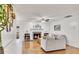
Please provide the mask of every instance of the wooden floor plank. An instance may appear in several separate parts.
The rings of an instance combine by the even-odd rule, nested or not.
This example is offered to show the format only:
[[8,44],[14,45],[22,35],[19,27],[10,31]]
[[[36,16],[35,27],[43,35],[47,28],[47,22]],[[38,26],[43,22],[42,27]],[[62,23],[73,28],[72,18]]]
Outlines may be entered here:
[[41,49],[40,45],[37,40],[32,40],[34,41],[23,42],[22,51],[23,54],[79,54],[79,48],[75,48],[67,45],[65,50],[60,50],[56,51],[46,52]]

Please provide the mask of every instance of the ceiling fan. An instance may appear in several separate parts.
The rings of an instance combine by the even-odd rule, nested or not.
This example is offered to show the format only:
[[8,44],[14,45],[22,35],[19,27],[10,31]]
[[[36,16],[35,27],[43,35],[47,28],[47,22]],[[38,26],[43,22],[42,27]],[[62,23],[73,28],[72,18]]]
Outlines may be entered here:
[[[54,20],[54,18],[51,17],[53,16],[46,16],[42,15],[39,13],[33,13],[35,17],[31,17],[30,19],[34,20],[32,21],[43,22],[49,22],[53,20],[53,21],[57,21],[57,18],[56,16]],[[70,15],[67,15],[63,17],[64,16],[60,16],[58,19],[59,20],[66,18],[68,18],[72,17],[71,13]]]
[[48,16],[40,15],[40,13],[32,13],[37,17],[33,17],[33,19],[37,19],[38,22],[48,22],[53,19],[54,18],[52,18]]
[[28,17],[30,18],[26,18],[33,21],[42,22],[48,22],[52,20],[53,18],[41,17]]

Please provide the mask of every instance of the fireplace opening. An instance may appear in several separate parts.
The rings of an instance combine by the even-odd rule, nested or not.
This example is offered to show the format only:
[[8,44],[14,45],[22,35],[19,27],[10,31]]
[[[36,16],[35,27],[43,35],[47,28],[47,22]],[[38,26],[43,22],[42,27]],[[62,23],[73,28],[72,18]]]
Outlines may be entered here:
[[41,32],[33,32],[33,39],[40,39],[41,37]]

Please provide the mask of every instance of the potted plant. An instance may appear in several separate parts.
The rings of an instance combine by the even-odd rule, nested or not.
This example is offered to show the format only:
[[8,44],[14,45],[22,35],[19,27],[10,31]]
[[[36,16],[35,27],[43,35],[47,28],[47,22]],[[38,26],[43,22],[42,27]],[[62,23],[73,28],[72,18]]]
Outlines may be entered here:
[[7,22],[5,18],[5,13],[3,7],[3,5],[0,5],[0,52],[1,54],[4,53],[3,46],[2,46],[1,33],[4,29],[5,25],[6,27]]
[[[9,8],[6,9],[6,7],[7,7],[11,8],[12,11],[12,9],[11,4],[1,4],[0,7],[0,54],[3,54],[4,53],[4,49],[3,49],[1,37],[1,32],[5,29],[6,25],[7,27],[9,23],[10,25],[9,16],[8,14],[10,10],[9,11],[5,11]],[[13,20],[13,19],[12,18],[12,20]]]

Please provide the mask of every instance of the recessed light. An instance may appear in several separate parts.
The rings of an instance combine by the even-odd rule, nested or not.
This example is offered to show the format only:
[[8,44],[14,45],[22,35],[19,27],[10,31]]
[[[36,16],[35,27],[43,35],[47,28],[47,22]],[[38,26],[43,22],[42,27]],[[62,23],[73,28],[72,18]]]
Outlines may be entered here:
[[40,21],[44,23],[46,21],[42,20],[44,21]]

